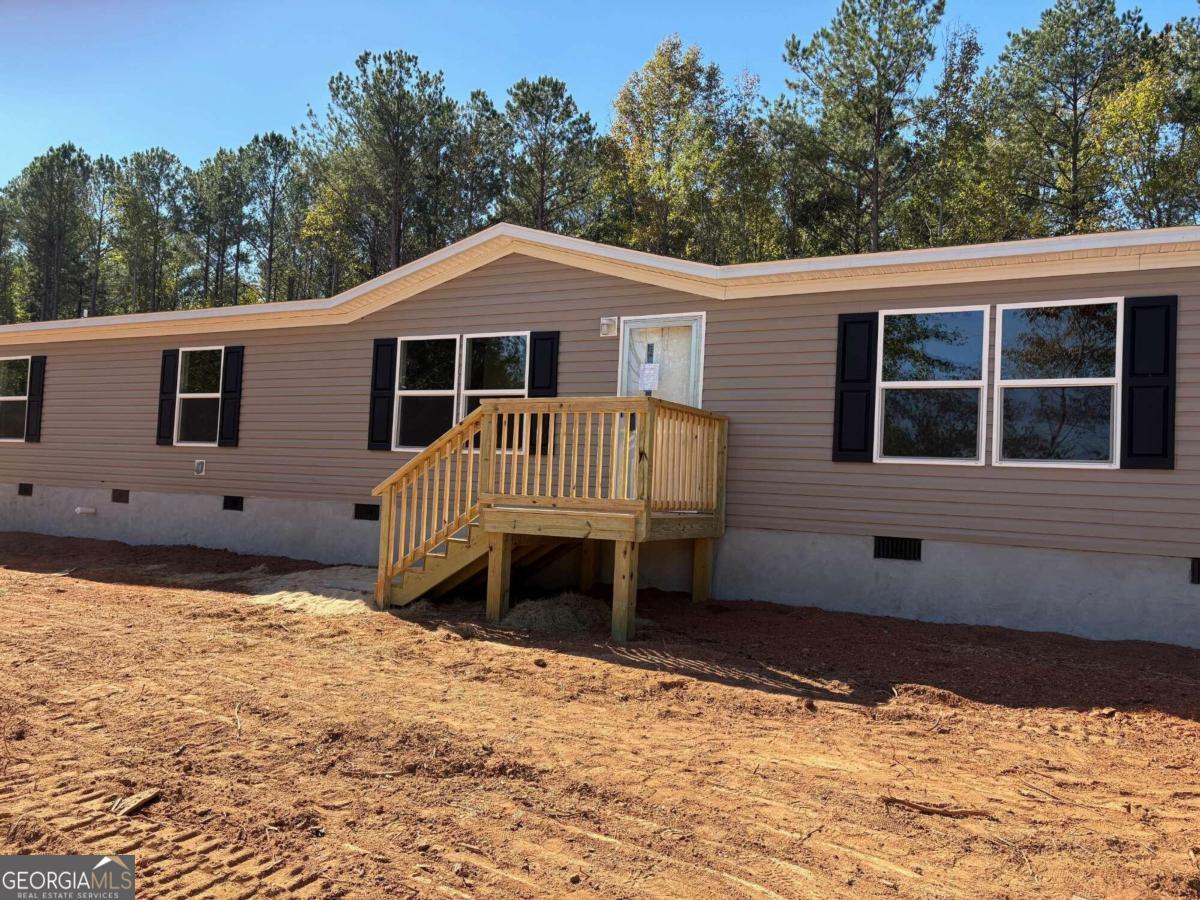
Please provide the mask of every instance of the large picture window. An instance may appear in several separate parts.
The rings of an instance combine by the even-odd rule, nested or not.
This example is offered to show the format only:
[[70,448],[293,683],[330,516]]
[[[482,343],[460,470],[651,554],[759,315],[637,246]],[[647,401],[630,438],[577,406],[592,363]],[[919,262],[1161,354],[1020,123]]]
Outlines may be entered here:
[[997,309],[994,463],[1004,465],[1117,466],[1119,462],[1119,394],[1124,303],[1116,298],[1004,305]]
[[957,464],[982,465],[984,458],[984,390],[987,376],[988,316],[987,307],[951,307],[938,309],[885,311],[881,315],[879,339],[875,443],[874,459],[881,462]]
[[398,344],[395,448],[403,450],[423,449],[452,427],[456,419],[460,340],[456,336],[401,338]]
[[30,368],[30,357],[0,358],[0,441],[21,441],[25,440]]
[[218,441],[224,352],[224,347],[180,349],[176,407],[176,428],[175,443],[181,445],[216,445]]

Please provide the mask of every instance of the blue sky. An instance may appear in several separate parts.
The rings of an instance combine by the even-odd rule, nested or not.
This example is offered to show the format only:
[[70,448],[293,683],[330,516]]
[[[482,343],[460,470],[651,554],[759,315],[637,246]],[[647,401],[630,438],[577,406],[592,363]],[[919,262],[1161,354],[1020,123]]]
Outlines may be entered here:
[[[793,32],[805,38],[830,19],[837,0],[797,2],[632,2],[561,0],[557,2],[386,2],[379,0],[252,2],[157,0],[0,0],[0,185],[8,181],[38,152],[69,139],[94,154],[121,155],[155,145],[167,147],[192,166],[222,146],[238,146],[260,131],[288,131],[303,118],[308,105],[323,106],[330,75],[350,68],[361,50],[405,49],[418,55],[423,66],[444,71],[450,91],[459,98],[480,86],[501,104],[506,88],[521,77],[550,74],[560,78],[603,128],[609,123],[611,98],[662,37],[674,31],[699,46],[729,74],[746,69],[760,75],[763,93],[773,98],[783,90],[788,71],[781,58],[784,40]],[[976,25],[990,61],[1001,49],[1008,31],[1034,24],[1048,0],[976,3],[948,0],[947,19]],[[1195,2],[1155,0],[1141,6],[1152,27],[1198,11]]]

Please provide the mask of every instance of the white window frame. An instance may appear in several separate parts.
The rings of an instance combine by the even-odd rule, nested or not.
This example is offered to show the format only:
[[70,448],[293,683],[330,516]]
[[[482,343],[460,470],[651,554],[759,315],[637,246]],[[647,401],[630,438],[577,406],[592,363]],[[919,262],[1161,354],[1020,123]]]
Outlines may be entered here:
[[[525,398],[528,393],[531,358],[530,338],[532,331],[510,331],[463,334],[460,351],[462,358],[460,369],[461,373],[461,385],[459,393],[458,420],[460,421],[468,415],[466,409],[468,397],[484,397],[488,398],[507,397]],[[467,356],[469,340],[479,338],[493,338],[495,337],[523,337],[526,343],[524,382],[523,389],[466,389],[468,360]]]
[[[179,347],[178,354],[175,412],[174,439],[174,446],[218,447],[220,432],[221,396],[220,388],[223,382],[225,355],[225,346]],[[218,425],[216,438],[212,442],[180,441],[182,399],[218,399],[217,421]],[[180,389],[184,367],[184,354],[193,352],[221,350],[221,362],[218,378],[218,392],[194,393],[182,394]]]
[[[436,335],[411,335],[398,337],[397,342],[396,370],[393,388],[393,419],[392,450],[399,452],[419,452],[425,450],[426,446],[399,445],[400,423],[400,397],[405,396],[447,396],[452,398],[451,427],[459,421],[459,392],[462,382],[462,370],[463,364],[462,349],[464,345],[463,336],[458,334],[440,334]],[[453,387],[449,389],[401,389],[399,385],[402,368],[402,347],[405,342],[430,341],[429,340],[455,340],[454,377]]]
[[622,384],[625,374],[627,325],[641,326],[656,322],[662,327],[669,327],[673,325],[692,325],[697,329],[692,361],[695,375],[695,408],[702,408],[703,397],[706,332],[706,311],[699,312],[654,314],[619,317],[618,324],[619,346],[617,380],[617,394],[621,396]]
[[21,437],[17,438],[0,438],[0,443],[24,443],[28,421],[28,396],[29,380],[31,376],[31,356],[14,356],[12,357],[0,357],[0,363],[19,361],[25,361],[27,370],[26,379],[26,389],[24,395],[0,396],[0,403],[7,402],[26,402],[26,414]]
[[[989,368],[990,326],[991,310],[989,305],[965,305],[883,310],[879,313],[877,330],[874,440],[872,459],[876,463],[923,465],[982,466],[986,464],[987,392]],[[883,381],[885,318],[890,316],[956,312],[981,312],[983,319],[980,366],[981,378],[969,380]],[[977,431],[977,450],[975,459],[954,459],[931,457],[891,457],[883,455],[883,442],[884,390],[889,389],[976,389],[979,396]]]
[[[1124,333],[1124,297],[1101,297],[1047,301],[1035,301],[997,305],[994,355],[996,371],[993,390],[993,434],[992,461],[994,466],[1040,468],[1120,469],[1121,449],[1121,415]],[[1114,376],[1101,378],[1007,379],[1002,378],[1003,316],[1004,310],[1105,304],[1116,304],[1117,314],[1114,353]],[[1111,460],[1100,462],[1069,460],[1006,460],[1002,458],[1003,407],[1002,400],[1004,388],[1041,387],[1097,387],[1108,386],[1112,391],[1112,405],[1110,449]]]

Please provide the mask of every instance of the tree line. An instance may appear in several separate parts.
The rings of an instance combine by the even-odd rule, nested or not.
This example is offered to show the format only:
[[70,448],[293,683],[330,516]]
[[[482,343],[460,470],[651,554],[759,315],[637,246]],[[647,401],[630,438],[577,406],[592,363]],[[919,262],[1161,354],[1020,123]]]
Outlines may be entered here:
[[1056,0],[1035,26],[1012,33],[994,65],[982,67],[983,48],[970,25],[943,25],[944,0],[843,0],[830,23],[809,38],[787,37],[782,52],[792,74],[781,97],[765,99],[753,74],[729,76],[694,47],[668,36],[617,93],[607,134],[579,109],[563,81],[546,76],[518,81],[499,106],[482,90],[460,99],[448,95],[443,78],[406,51],[361,54],[352,71],[331,78],[328,102],[288,135],[266,133],[189,168],[167,149],[153,148],[116,160],[65,143],[37,157],[0,192],[0,323],[263,302],[331,295],[502,220],[675,257],[720,264],[1194,223],[1200,208],[1200,25],[1191,17],[1152,31],[1137,10],[1118,14],[1113,0]]

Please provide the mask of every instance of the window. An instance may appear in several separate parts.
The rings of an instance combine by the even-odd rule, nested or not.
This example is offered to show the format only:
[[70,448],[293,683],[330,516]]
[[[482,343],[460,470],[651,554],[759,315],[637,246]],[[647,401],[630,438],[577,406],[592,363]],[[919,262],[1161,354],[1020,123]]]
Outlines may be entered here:
[[510,334],[457,335],[402,338],[398,340],[396,374],[396,403],[393,449],[403,451],[421,450],[434,442],[460,419],[476,409],[483,399],[527,396],[529,362],[529,332]]
[[224,347],[181,349],[177,387],[175,443],[183,445],[216,445],[218,438],[224,353]]
[[475,335],[465,337],[462,417],[476,410],[484,398],[525,397],[528,373],[528,332],[519,334]]
[[983,416],[988,322],[988,307],[951,307],[925,310],[886,311],[881,314],[878,361],[879,368],[874,460],[888,462],[982,465],[984,458]]
[[0,359],[0,441],[24,441],[26,425],[30,368],[30,357]]
[[455,336],[401,339],[398,343],[396,418],[394,447],[401,450],[422,449],[452,427],[455,421],[458,382],[459,338]]
[[994,462],[999,465],[1116,467],[1119,460],[1119,399],[1117,388],[1121,377],[1122,301],[1108,298],[1041,303],[1025,303],[998,307],[996,344],[997,376],[995,389]]

